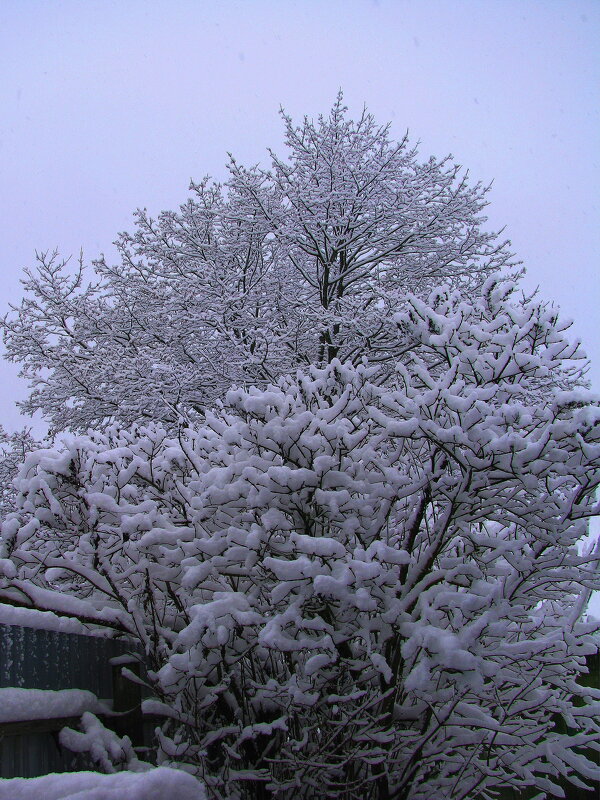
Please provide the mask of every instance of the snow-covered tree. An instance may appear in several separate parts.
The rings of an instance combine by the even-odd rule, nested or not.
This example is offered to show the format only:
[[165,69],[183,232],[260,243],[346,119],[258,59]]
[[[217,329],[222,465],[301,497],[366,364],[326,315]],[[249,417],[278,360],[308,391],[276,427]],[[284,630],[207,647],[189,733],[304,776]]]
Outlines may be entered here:
[[21,510],[3,523],[0,598],[94,621],[138,639],[146,650],[153,697],[145,707],[169,715],[159,734],[158,763],[183,765],[204,778],[211,798],[338,798],[342,800],[490,800],[511,785],[525,797],[562,796],[558,776],[578,785],[598,772],[582,751],[599,747],[598,693],[575,682],[598,643],[593,625],[580,620],[590,590],[599,587],[597,556],[582,547],[600,476],[600,408],[597,400],[575,385],[582,359],[552,307],[517,300],[512,285],[493,277],[468,298],[453,282],[426,297],[409,294],[380,335],[395,358],[382,364],[331,362],[309,367],[266,387],[232,389],[202,423],[173,432],[158,424],[81,436],[67,435],[52,448],[28,455],[17,482]]
[[27,454],[39,448],[41,444],[32,435],[30,429],[26,428],[9,435],[0,424],[0,520],[7,514],[15,510],[16,493],[13,482]]
[[424,295],[443,281],[473,291],[496,269],[514,266],[506,243],[485,229],[486,188],[469,185],[460,168],[449,159],[420,161],[406,138],[395,143],[366,111],[356,123],[347,118],[341,95],[328,116],[315,122],[305,119],[299,128],[284,114],[287,158],[272,155],[271,169],[245,168],[231,159],[229,181],[223,186],[205,180],[192,186],[194,196],[176,212],[164,212],[154,221],[144,210],[137,213],[135,233],[119,236],[120,264],[96,261],[94,281],[88,285],[82,269],[74,271],[57,255],[39,254],[37,267],[25,280],[26,298],[5,321],[5,342],[9,358],[19,363],[33,390],[21,407],[31,413],[40,408],[56,431],[104,427],[111,422],[194,421],[233,384],[262,386],[309,364],[324,365],[334,359],[393,364],[388,321],[403,308],[407,292]]

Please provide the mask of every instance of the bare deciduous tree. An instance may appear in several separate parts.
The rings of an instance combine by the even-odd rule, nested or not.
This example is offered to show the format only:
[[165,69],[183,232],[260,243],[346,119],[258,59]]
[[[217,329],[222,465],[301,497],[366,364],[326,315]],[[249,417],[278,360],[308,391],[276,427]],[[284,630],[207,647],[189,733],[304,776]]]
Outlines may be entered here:
[[19,362],[34,391],[21,407],[31,413],[40,408],[55,430],[98,428],[116,421],[128,423],[159,419],[170,425],[195,420],[232,385],[264,385],[304,365],[323,365],[334,359],[391,363],[388,320],[404,307],[407,292],[426,294],[442,281],[475,292],[489,274],[502,267],[514,267],[506,242],[484,229],[485,187],[468,185],[466,176],[449,159],[420,161],[406,138],[395,143],[366,111],[356,123],[348,119],[340,95],[328,117],[305,121],[298,127],[284,114],[287,158],[272,157],[271,169],[245,168],[231,159],[229,181],[222,187],[206,180],[192,185],[193,197],[177,212],[163,212],[156,221],[138,210],[135,233],[119,236],[120,264],[95,263],[95,282],[87,285],[81,268],[74,274],[57,255],[40,254],[38,268],[25,280],[26,298],[5,320],[5,341],[9,359]]

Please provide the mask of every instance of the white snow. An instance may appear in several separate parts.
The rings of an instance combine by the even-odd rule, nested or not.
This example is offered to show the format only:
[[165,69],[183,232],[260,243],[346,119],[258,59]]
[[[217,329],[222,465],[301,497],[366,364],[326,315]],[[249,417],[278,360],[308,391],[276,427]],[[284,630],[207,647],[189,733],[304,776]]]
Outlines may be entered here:
[[169,768],[161,767],[144,773],[124,772],[112,774],[104,774],[92,772],[80,772],[59,774],[55,773],[36,778],[0,779],[0,800],[125,800],[166,800],[171,797],[175,797],[179,800],[207,800],[203,784],[188,774]]
[[106,635],[106,631],[95,630],[73,618],[61,617],[54,613],[25,608],[19,608],[6,604],[0,603],[0,624],[28,627],[44,630],[87,635]]
[[48,719],[79,716],[87,711],[97,713],[105,713],[110,710],[106,704],[102,702],[91,692],[79,689],[69,689],[57,691],[9,687],[0,689],[0,722],[17,722],[31,720]]

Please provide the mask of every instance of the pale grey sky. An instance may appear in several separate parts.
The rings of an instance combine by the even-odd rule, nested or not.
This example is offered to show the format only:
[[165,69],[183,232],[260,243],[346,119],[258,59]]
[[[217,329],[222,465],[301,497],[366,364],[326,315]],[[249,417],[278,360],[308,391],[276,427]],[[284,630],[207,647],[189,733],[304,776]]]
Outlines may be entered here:
[[[492,227],[503,226],[528,270],[527,287],[540,286],[543,297],[559,302],[593,359],[592,380],[600,391],[600,346],[597,333],[600,171],[599,166],[600,1],[584,0],[277,0],[165,0],[0,0],[0,270],[0,307],[19,300],[21,269],[34,263],[34,251],[58,248],[66,255],[84,249],[86,260],[114,252],[111,243],[118,231],[131,228],[134,208],[145,205],[154,213],[185,201],[189,179],[209,174],[222,179],[227,150],[243,162],[267,161],[266,146],[282,150],[282,127],[277,112],[281,104],[296,118],[328,111],[340,86],[353,113],[366,104],[380,122],[390,121],[397,138],[408,128],[423,157],[451,152],[475,180],[494,181],[489,212]],[[25,393],[12,366],[0,363],[0,420],[9,430],[22,425],[12,403]]]

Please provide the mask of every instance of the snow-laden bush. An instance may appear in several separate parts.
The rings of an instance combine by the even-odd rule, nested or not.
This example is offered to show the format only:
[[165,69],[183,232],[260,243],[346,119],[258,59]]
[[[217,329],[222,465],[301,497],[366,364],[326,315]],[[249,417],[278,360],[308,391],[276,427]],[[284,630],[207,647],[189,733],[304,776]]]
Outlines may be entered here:
[[29,454],[18,480],[21,510],[3,525],[4,582],[0,597],[97,621],[138,638],[145,647],[155,699],[145,704],[170,716],[159,734],[159,763],[184,765],[204,778],[211,798],[313,798],[376,799],[489,798],[508,785],[541,798],[558,791],[555,776],[593,778],[594,766],[580,751],[598,745],[598,704],[575,682],[595,644],[592,626],[580,620],[590,589],[599,585],[596,560],[582,545],[600,473],[600,408],[585,390],[562,391],[577,369],[579,355],[550,308],[512,300],[508,285],[490,281],[482,294],[468,301],[450,290],[435,292],[426,303],[411,297],[389,333],[400,355],[393,380],[380,384],[376,367],[335,362],[284,379],[266,389],[232,390],[201,427],[170,435],[158,425],[64,438],[52,449]]

